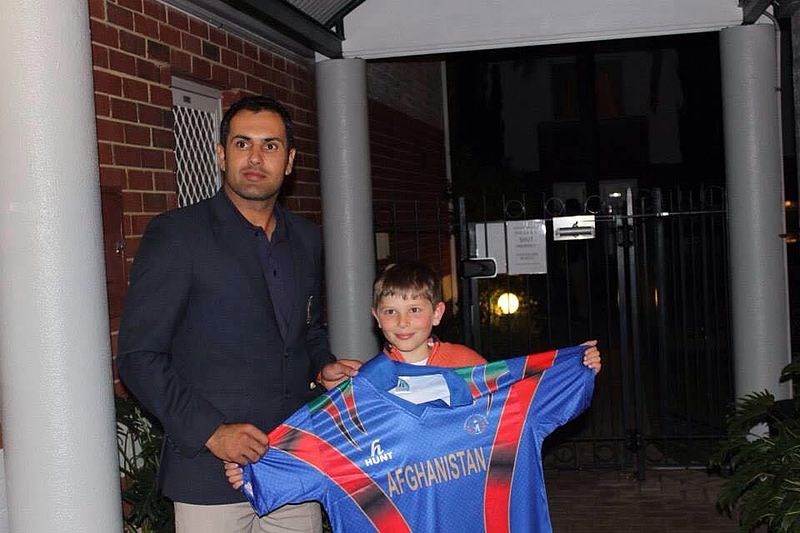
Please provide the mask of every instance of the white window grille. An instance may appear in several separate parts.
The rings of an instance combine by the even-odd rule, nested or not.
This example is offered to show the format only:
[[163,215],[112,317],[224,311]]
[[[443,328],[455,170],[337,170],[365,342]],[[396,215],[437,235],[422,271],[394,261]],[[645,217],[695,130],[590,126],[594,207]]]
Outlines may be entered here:
[[214,195],[221,185],[221,178],[215,151],[221,114],[221,101],[219,92],[186,80],[173,78],[173,109],[175,122],[174,129],[176,141],[176,170],[178,202],[180,207],[189,205]]

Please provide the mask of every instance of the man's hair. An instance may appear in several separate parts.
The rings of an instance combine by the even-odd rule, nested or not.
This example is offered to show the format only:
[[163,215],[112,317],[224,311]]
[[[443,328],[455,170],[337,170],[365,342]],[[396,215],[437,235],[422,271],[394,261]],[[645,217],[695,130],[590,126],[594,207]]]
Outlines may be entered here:
[[285,129],[287,145],[287,149],[294,148],[293,124],[288,110],[279,102],[271,97],[263,96],[247,96],[240,99],[230,106],[223,117],[220,126],[220,144],[225,148],[230,130],[230,124],[234,116],[238,113],[243,110],[254,112],[259,112],[266,111],[278,114],[282,119]]
[[373,308],[377,309],[381,299],[387,296],[399,295],[404,298],[426,298],[435,306],[442,301],[442,286],[440,278],[435,271],[425,264],[415,261],[404,261],[388,265],[376,279],[373,288]]

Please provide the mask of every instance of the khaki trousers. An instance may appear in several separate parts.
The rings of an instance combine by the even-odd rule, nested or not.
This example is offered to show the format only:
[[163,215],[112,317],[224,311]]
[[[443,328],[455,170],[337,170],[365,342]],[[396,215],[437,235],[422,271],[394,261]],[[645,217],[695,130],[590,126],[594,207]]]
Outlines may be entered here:
[[261,518],[257,516],[248,502],[222,505],[199,505],[174,502],[176,533],[318,533],[322,533],[321,512],[319,504],[315,502],[284,506]]

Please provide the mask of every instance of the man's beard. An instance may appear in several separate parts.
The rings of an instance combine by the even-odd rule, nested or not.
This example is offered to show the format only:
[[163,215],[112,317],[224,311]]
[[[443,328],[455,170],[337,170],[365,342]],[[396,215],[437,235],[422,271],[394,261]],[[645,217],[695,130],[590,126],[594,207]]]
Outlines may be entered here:
[[280,187],[273,191],[252,191],[244,190],[230,186],[230,189],[236,194],[242,198],[246,200],[255,201],[265,201],[277,197],[280,191]]
[[228,180],[225,175],[224,182],[231,191],[241,198],[250,201],[265,201],[277,197],[284,181],[280,180],[274,188],[269,188],[265,190],[261,187],[255,184],[248,186],[246,180],[236,181]]

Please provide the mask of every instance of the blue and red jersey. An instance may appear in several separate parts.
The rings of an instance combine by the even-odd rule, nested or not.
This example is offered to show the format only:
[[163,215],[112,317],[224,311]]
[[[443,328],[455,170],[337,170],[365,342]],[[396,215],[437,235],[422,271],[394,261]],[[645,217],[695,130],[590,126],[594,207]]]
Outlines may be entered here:
[[286,504],[312,500],[321,501],[336,532],[551,532],[541,460],[541,446],[547,435],[589,407],[595,374],[581,363],[585,347],[575,347],[456,369],[400,364],[381,354],[362,366],[358,375],[303,407],[270,434],[270,450],[257,462],[244,468],[244,492],[260,515]]

